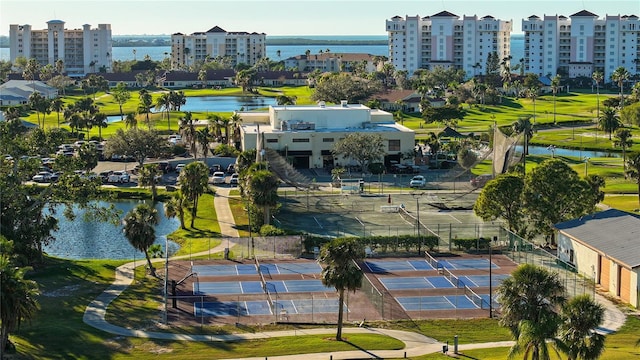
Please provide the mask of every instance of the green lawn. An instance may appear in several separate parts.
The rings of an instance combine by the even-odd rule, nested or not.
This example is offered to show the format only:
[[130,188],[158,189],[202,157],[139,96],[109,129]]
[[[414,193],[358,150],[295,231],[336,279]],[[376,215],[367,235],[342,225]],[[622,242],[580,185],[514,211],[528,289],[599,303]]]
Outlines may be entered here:
[[176,242],[180,245],[180,250],[174,255],[185,255],[204,251],[216,246],[220,243],[220,227],[217,219],[217,215],[213,204],[214,200],[214,195],[210,194],[205,194],[200,197],[197,214],[193,229],[190,225],[191,217],[190,212],[185,212],[185,225],[186,229],[179,229],[169,235],[170,239]]

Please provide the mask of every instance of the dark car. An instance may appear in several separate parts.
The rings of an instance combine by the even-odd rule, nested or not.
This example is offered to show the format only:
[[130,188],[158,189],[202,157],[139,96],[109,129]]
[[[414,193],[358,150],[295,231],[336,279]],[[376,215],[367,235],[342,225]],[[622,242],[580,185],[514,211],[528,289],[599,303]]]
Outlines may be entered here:
[[169,162],[163,161],[161,162],[159,162],[158,165],[157,164],[159,170],[166,174],[167,173],[171,172],[173,169],[173,168]]
[[104,171],[99,173],[99,176],[103,183],[107,183],[108,181],[109,176],[114,172],[112,171]]
[[229,164],[226,170],[226,171],[228,174],[232,174],[235,173],[235,164]]
[[223,171],[222,166],[219,164],[213,164],[210,168],[210,175],[214,174],[212,173]]

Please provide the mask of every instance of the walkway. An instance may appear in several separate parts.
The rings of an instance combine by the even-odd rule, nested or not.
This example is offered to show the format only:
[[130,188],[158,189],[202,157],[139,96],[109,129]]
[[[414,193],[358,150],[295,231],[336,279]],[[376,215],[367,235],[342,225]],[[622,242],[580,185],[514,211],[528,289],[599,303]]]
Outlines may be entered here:
[[[221,335],[192,335],[129,329],[114,325],[106,321],[105,317],[108,306],[114,300],[132,283],[135,263],[131,262],[123,265],[116,269],[115,279],[111,286],[88,305],[83,316],[83,320],[86,324],[103,331],[120,336],[182,341],[202,341],[219,342],[247,340],[287,336],[299,336],[323,334],[331,335],[335,334],[335,329],[328,328],[278,331]],[[414,332],[395,330],[371,328],[343,328],[343,334],[362,333],[380,334],[393,337],[405,343],[405,348],[401,350],[378,350],[374,351],[360,350],[336,352],[303,354],[269,357],[269,359],[290,360],[303,358],[307,360],[346,359],[377,358],[394,358],[413,357],[441,351],[444,344],[423,335]],[[234,227],[234,220],[229,206],[228,199],[230,188],[218,188],[214,203],[223,236],[238,236],[238,232]],[[614,304],[598,294],[595,298],[606,308],[605,321],[599,329],[604,333],[610,333],[620,328],[626,319],[624,315]],[[510,346],[514,343],[510,341],[460,345],[460,351],[483,348],[506,347]],[[211,252],[222,252],[227,244],[221,244],[214,248],[191,256],[205,255]],[[189,254],[171,259],[189,258]],[[265,357],[245,358],[261,360]],[[164,259],[154,259],[153,262],[160,262]],[[452,344],[449,351],[453,351]]]

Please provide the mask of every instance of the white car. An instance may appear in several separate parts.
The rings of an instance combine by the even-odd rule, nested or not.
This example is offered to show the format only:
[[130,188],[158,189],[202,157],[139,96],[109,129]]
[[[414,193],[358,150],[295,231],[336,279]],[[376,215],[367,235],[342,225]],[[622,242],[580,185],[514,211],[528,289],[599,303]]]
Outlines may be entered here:
[[176,166],[175,170],[178,174],[186,165],[187,164],[181,163]]
[[130,182],[130,175],[125,171],[115,171],[109,175],[107,179],[107,182],[112,183],[126,183]]
[[232,174],[229,180],[229,184],[234,185],[238,185],[239,179],[239,174],[237,173],[233,173],[235,174]]
[[42,171],[32,177],[32,181],[39,182],[48,182],[51,180],[52,176],[52,175],[50,172]]
[[218,171],[216,172],[214,172],[211,178],[211,183],[216,184],[224,184],[225,182],[225,176],[224,172]]
[[421,188],[425,186],[426,184],[426,179],[421,175],[416,175],[418,176],[414,176],[410,181],[410,184],[409,184],[411,188]]

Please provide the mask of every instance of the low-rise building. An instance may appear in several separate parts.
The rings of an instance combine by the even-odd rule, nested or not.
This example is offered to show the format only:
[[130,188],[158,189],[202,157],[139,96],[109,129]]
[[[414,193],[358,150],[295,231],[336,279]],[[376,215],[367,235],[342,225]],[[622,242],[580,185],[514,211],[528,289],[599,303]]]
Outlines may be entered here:
[[[270,106],[267,112],[237,112],[242,119],[241,134],[241,150],[264,148],[270,148],[277,151],[286,158],[297,168],[332,168],[336,166],[356,165],[355,161],[336,156],[332,153],[335,143],[341,140],[351,133],[357,132],[374,133],[381,135],[385,143],[386,156],[382,160],[387,164],[393,161],[401,162],[403,154],[412,153],[415,143],[415,131],[396,123],[391,113],[376,109],[372,109],[360,104],[348,104],[344,101],[338,105],[327,105],[323,104],[308,106]],[[257,146],[260,140],[262,146]]]
[[640,307],[640,216],[614,209],[604,211],[588,215],[555,225],[557,231],[558,257],[563,261],[575,267],[579,273],[593,279],[600,289],[637,308]]
[[37,92],[48,99],[54,99],[58,97],[58,90],[40,81],[20,80],[10,80],[0,86],[0,106],[7,106],[24,105],[28,103],[29,98],[33,92]]
[[380,56],[363,53],[340,53],[325,52],[316,54],[303,54],[288,58],[284,60],[285,68],[290,69],[297,69],[301,71],[310,72],[317,70],[324,72],[353,72],[359,65],[366,73],[371,73],[380,69],[384,63]]

